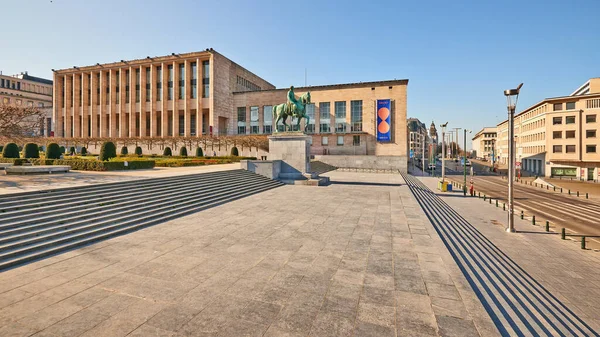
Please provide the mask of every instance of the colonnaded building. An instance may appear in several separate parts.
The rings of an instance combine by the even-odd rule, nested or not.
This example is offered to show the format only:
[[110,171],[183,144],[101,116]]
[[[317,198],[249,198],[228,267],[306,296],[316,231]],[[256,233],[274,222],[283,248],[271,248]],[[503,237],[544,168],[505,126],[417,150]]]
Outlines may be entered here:
[[[205,51],[131,60],[54,70],[54,105],[55,135],[62,138],[111,137],[156,137],[252,134],[271,134],[277,126],[273,125],[272,107],[287,100],[287,88],[280,89],[225,57],[211,48]],[[306,132],[312,135],[311,154],[396,156],[407,159],[407,80],[382,81],[302,87],[294,88],[298,97],[307,91],[311,92],[311,104],[306,107],[310,118]],[[377,140],[377,118],[376,105],[378,100],[390,100],[391,112],[390,138],[384,142]]]
[[[600,146],[599,142],[600,104],[600,78],[591,78],[569,95],[545,99],[524,110],[515,116],[515,138],[516,158],[523,170],[539,175],[556,177],[560,176],[575,177],[584,180],[595,180],[600,179]],[[508,162],[508,124],[506,120],[497,125],[497,136],[496,149],[500,163],[504,164]]]

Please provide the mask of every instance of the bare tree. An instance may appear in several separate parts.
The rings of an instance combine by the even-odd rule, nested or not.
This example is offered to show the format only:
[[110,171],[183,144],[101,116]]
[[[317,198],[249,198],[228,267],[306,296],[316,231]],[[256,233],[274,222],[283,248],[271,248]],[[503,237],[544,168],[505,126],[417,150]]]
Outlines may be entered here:
[[11,137],[15,138],[28,137],[39,135],[41,127],[44,121],[44,112],[35,107],[25,107],[2,104],[0,107],[0,137]]

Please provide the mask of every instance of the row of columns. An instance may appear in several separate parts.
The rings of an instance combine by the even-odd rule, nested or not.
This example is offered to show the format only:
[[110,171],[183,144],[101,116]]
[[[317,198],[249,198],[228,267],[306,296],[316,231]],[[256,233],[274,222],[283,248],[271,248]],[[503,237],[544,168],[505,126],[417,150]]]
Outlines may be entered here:
[[[116,68],[105,70],[96,70],[64,75],[54,74],[54,105],[55,136],[60,137],[136,137],[136,122],[139,117],[139,136],[162,137],[169,135],[168,128],[169,114],[172,119],[171,135],[179,135],[179,114],[183,111],[185,125],[183,135],[191,137],[191,113],[195,114],[195,124],[196,135],[201,135],[203,130],[202,68],[202,59],[197,58],[156,64]],[[184,64],[184,99],[179,99],[179,81],[181,77],[179,73],[179,64]],[[192,62],[196,62],[196,100],[192,101]],[[169,64],[173,69],[173,100],[168,100]],[[150,67],[150,92],[146,91],[146,70]],[[137,77],[136,70],[139,71],[139,102],[136,102],[136,93]],[[147,131],[147,114],[149,114],[149,135]],[[160,78],[161,90],[157,89]],[[128,97],[125,88],[129,85]],[[127,71],[129,71],[129,79],[127,82]],[[125,102],[129,96],[129,103]],[[147,103],[148,93],[150,97]],[[119,90],[117,94],[117,83]]]

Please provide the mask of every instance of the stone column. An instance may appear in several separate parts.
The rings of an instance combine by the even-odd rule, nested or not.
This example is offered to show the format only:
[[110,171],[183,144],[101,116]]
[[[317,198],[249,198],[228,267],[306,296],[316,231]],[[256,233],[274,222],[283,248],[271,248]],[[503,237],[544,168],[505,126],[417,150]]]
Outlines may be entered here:
[[117,83],[116,72],[115,70],[110,70],[109,73],[109,132],[108,136],[114,138],[118,137],[116,126],[117,126],[117,117],[116,110],[117,112],[116,99],[117,96],[116,91],[116,87]]
[[99,85],[98,106],[98,114],[100,118],[99,121],[99,129],[100,131],[98,137],[107,137],[105,121],[105,116],[108,112],[105,107],[106,98],[105,96],[107,79],[104,71],[99,71],[100,77]]
[[147,113],[146,92],[146,82],[147,84],[146,76],[145,67],[141,66],[139,67],[140,75],[140,101],[139,105],[140,107],[139,112],[140,110],[140,137],[147,137],[148,135],[146,132],[147,125],[146,122]]
[[198,57],[196,60],[196,124],[197,122],[196,129],[196,133],[198,137],[202,137],[203,133],[203,119],[202,96],[201,86],[202,82],[202,66],[201,61]]
[[135,96],[136,86],[135,88],[136,78],[135,68],[131,67],[128,68],[129,72],[129,102],[128,106],[129,120],[129,126],[128,137],[132,138],[136,137],[137,113]]
[[81,74],[80,73],[76,74],[73,74],[73,110],[72,110],[74,130],[73,133],[73,137],[81,137],[81,112],[82,108],[81,95]]
[[[90,109],[90,99],[91,99],[90,79],[91,73],[82,73],[82,137],[86,138],[90,138],[90,128],[91,124]],[[90,92],[90,95],[87,93]]]
[[64,101],[63,90],[62,90],[64,83],[64,76],[59,76],[61,75],[54,74],[53,97],[53,119],[54,125],[55,137],[64,137],[63,131],[64,127],[64,110],[63,105]]
[[123,138],[128,137],[127,119],[126,99],[126,86],[127,82],[126,75],[126,69],[122,67],[119,71],[119,115],[119,137]]
[[168,85],[168,70],[167,64],[163,62],[162,65],[162,94],[161,101],[162,105],[161,118],[161,137],[168,137],[168,107],[167,103],[168,103],[167,99]]
[[73,106],[72,108],[73,102],[73,91],[72,93],[73,87],[73,75],[65,75],[65,97],[66,95],[65,102],[65,118],[66,122],[65,127],[65,138],[72,138],[73,136],[72,128],[73,124],[72,112]]
[[189,138],[191,131],[190,122],[190,106],[189,101],[191,98],[191,87],[190,83],[191,79],[191,72],[190,70],[191,66],[189,60],[185,60],[184,63],[184,122],[184,136]]
[[96,82],[97,77],[96,73],[92,71],[90,74],[90,90],[91,94],[90,101],[90,125],[91,131],[90,129],[91,138],[98,138],[97,127],[98,127],[97,122],[97,109],[98,111],[97,102],[97,91],[98,85]]
[[179,136],[179,84],[178,86],[179,80],[179,66],[177,62],[173,61],[172,65],[173,67],[173,95],[171,103],[172,103],[172,117],[173,121],[172,128],[172,135],[175,137]]
[[148,136],[152,137],[156,137],[156,119],[155,121],[156,115],[156,97],[155,93],[156,87],[156,74],[155,65],[151,63],[150,68],[150,124],[150,133]]

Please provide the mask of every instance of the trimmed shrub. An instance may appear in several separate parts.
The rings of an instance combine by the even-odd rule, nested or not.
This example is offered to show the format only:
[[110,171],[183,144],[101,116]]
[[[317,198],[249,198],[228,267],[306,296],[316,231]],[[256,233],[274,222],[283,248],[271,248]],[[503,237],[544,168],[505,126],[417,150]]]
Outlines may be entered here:
[[60,152],[61,154],[65,154],[66,150],[67,149],[63,146],[60,146]]
[[135,154],[139,156],[143,155],[142,154],[142,148],[140,146],[136,146],[135,149]]
[[99,155],[101,161],[107,161],[111,158],[117,157],[115,144],[112,142],[104,142],[101,147],[100,153],[100,157]]
[[166,147],[163,152],[163,156],[172,156],[172,151],[170,147]]
[[46,159],[60,159],[61,153],[61,149],[57,143],[52,143],[48,144],[46,152]]
[[76,154],[76,150],[75,147],[71,146],[69,150],[69,154],[71,155],[75,155]]
[[125,156],[128,155],[128,148],[125,146],[124,145],[121,149],[121,155]]
[[203,157],[203,152],[202,148],[198,147],[196,149],[196,157]]
[[2,154],[3,158],[18,158],[20,157],[18,145],[14,143],[8,143],[4,148]]
[[86,147],[82,147],[80,153],[83,157],[84,156],[87,155],[87,151]]
[[26,158],[39,158],[39,150],[38,145],[37,145],[33,143],[27,143],[24,148],[24,152],[23,157]]
[[237,157],[238,155],[239,157],[239,152],[237,148],[238,147],[233,146],[235,147],[232,147],[231,152],[231,156]]
[[4,146],[2,145],[0,145],[0,154],[3,150]]
[[179,155],[182,157],[187,157],[187,150],[185,146],[181,147],[180,150]]

